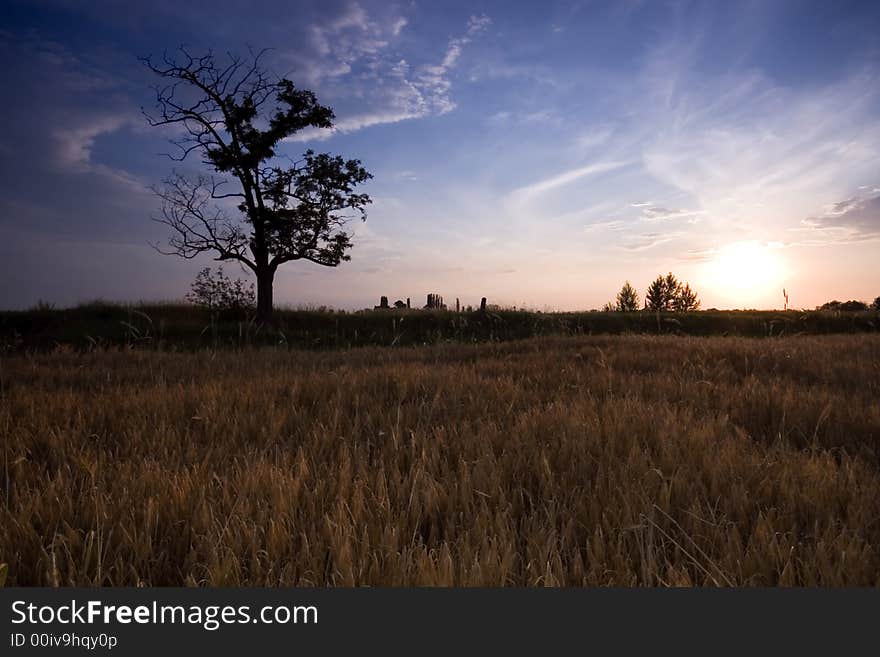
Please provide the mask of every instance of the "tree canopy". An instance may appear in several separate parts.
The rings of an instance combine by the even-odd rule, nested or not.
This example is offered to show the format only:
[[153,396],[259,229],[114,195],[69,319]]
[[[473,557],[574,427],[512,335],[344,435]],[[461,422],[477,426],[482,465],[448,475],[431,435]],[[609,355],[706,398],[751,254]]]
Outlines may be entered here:
[[670,272],[666,275],[659,275],[649,286],[646,292],[646,308],[656,312],[686,312],[697,310],[700,305],[697,293],[691,289],[688,283],[683,284]]
[[620,312],[634,312],[639,310],[639,299],[638,294],[629,281],[627,280],[617,295],[616,302],[616,310]]

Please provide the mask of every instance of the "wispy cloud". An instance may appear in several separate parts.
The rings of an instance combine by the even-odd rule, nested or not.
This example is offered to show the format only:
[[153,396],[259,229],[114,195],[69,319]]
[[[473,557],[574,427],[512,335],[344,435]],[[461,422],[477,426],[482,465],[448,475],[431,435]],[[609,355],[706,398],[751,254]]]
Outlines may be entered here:
[[650,232],[626,237],[619,245],[623,250],[636,252],[639,251],[644,251],[675,240],[683,235],[679,232]]
[[396,19],[387,28],[375,21],[371,20],[366,10],[358,2],[351,2],[337,15],[311,26],[309,33],[313,59],[306,63],[304,72],[309,83],[318,84],[322,78],[342,76],[350,73],[355,62],[362,58],[375,55],[388,46],[388,36],[396,36],[406,23],[400,24],[400,18]]
[[[344,84],[343,92],[357,96],[374,107],[369,111],[342,115],[332,129],[304,130],[288,140],[300,142],[326,139],[336,134],[351,133],[368,127],[448,113],[457,107],[451,96],[452,81],[449,74],[456,67],[464,47],[488,27],[492,22],[487,16],[470,16],[462,35],[450,39],[439,63],[414,67],[405,59],[392,57],[388,47],[390,42],[380,37],[384,35],[390,39],[398,36],[407,22],[405,18],[396,18],[387,28],[383,28],[369,19],[365,11],[354,4],[349,12],[326,25],[315,29],[313,33],[316,41],[326,55],[330,56],[331,65],[321,71],[323,77],[343,78]],[[352,41],[342,39],[343,46],[331,47],[328,34],[335,35],[353,28],[366,40],[353,45]],[[359,76],[352,76],[353,68],[359,60],[364,60],[366,71]]]
[[875,189],[870,192],[857,195],[831,205],[823,214],[807,218],[802,221],[803,226],[830,241],[836,242],[845,241],[861,241],[880,238],[880,196]]
[[[880,122],[870,109],[880,96],[880,80],[866,70],[824,88],[796,91],[773,85],[767,77],[754,71],[720,80],[690,80],[687,94],[664,86],[655,106],[662,108],[643,117],[653,136],[645,140],[643,163],[648,174],[695,199],[717,229],[738,225],[761,231],[783,230],[799,221],[819,193],[841,190],[880,166]],[[667,73],[670,79],[692,75],[688,70]]]
[[626,161],[610,161],[606,162],[598,162],[569,170],[539,181],[519,188],[509,194],[508,199],[516,205],[522,205],[545,193],[565,186],[584,178],[605,173],[619,169],[630,163]]
[[620,220],[610,220],[604,221],[594,222],[586,225],[584,228],[584,233],[596,233],[606,231],[620,231],[625,229],[627,225],[627,222]]
[[123,114],[108,114],[108,115],[92,117],[89,121],[57,128],[53,133],[58,148],[54,154],[56,165],[70,171],[86,171],[94,166],[91,160],[92,151],[96,139],[102,135],[114,132],[130,121],[130,116]]
[[685,219],[688,223],[697,223],[700,216],[706,213],[701,210],[671,209],[650,204],[639,204],[632,204],[632,207],[641,207],[641,220],[648,222],[669,221],[681,219]]
[[395,37],[399,35],[404,28],[408,25],[408,20],[404,17],[399,17],[393,21],[391,25],[391,34]]
[[679,256],[679,260],[686,262],[702,263],[713,260],[718,255],[718,249],[713,247],[703,249],[689,249]]
[[444,57],[440,66],[447,70],[456,64],[464,46],[470,42],[476,35],[483,31],[491,24],[491,20],[485,15],[478,16],[472,15],[468,21],[465,33],[461,36],[451,39],[449,43]]

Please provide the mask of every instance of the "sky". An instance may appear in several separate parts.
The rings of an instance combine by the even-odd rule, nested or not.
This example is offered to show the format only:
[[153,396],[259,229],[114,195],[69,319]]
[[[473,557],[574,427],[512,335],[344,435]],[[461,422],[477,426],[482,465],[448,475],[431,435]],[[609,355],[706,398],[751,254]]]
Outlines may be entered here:
[[[880,3],[838,1],[676,2],[621,0],[613,2],[382,2],[322,0],[318,2],[149,2],[5,0],[0,22],[0,52],[5,90],[0,110],[0,308],[27,308],[41,301],[63,306],[91,300],[149,301],[182,299],[199,268],[214,264],[209,257],[191,262],[158,254],[150,245],[168,238],[163,226],[149,220],[161,207],[150,188],[176,170],[198,172],[196,157],[179,165],[164,157],[172,133],[148,125],[140,109],[154,105],[153,79],[137,59],[186,45],[192,52],[246,53],[248,48],[270,47],[268,70],[312,91],[337,114],[335,129],[302,132],[284,143],[280,152],[296,159],[308,148],[360,159],[374,177],[364,189],[373,199],[366,222],[356,224],[352,260],[332,269],[302,261],[286,264],[276,276],[276,305],[372,308],[382,295],[421,304],[429,291],[472,305],[485,295],[491,303],[544,310],[599,309],[629,279],[642,296],[651,279],[671,270],[700,294],[704,308],[782,308],[784,287],[794,308],[810,308],[832,299],[874,300],[880,286]],[[246,277],[229,264],[225,273]]]

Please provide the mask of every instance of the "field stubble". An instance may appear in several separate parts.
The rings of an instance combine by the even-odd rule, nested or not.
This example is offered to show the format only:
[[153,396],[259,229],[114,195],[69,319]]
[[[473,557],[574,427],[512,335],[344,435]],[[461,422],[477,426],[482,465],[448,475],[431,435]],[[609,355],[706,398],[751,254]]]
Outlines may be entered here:
[[880,335],[775,338],[771,339],[626,336],[551,338],[496,344],[311,352],[268,349],[185,353],[128,350],[5,356],[0,363],[0,432],[4,437],[0,523],[0,561],[8,564],[8,585],[879,585],[880,566]]

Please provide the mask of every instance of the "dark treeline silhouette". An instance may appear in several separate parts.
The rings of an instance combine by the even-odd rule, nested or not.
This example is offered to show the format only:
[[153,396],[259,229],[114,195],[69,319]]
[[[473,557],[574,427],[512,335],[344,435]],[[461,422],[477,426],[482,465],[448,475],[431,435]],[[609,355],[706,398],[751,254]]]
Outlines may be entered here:
[[[852,300],[841,302],[837,300],[832,300],[834,301],[827,302],[818,307],[817,310],[830,311],[864,311],[870,308],[868,304],[857,300]],[[880,297],[874,301],[873,307],[876,309],[880,308],[879,300],[880,302]]]
[[412,346],[452,342],[495,342],[545,336],[620,334],[733,335],[759,337],[860,332],[876,333],[880,328],[879,311],[727,311],[711,309],[672,315],[650,312],[540,312],[499,307],[487,303],[484,312],[468,306],[461,311],[435,309],[427,310],[414,303],[412,310],[388,310],[336,311],[322,307],[295,309],[276,308],[272,323],[256,322],[252,312],[244,313],[183,304],[147,304],[127,305],[98,302],[57,310],[46,304],[24,311],[0,311],[0,355],[19,351],[71,349],[87,351],[102,347],[121,346],[160,350],[238,348],[267,345],[313,349],[346,348],[365,346]]

